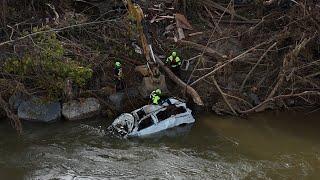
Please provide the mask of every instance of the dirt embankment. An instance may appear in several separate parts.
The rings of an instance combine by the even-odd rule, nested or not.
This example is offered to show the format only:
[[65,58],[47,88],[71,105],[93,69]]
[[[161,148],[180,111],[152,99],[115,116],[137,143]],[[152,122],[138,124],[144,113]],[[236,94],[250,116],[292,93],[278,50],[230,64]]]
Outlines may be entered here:
[[[282,1],[272,1],[263,3],[243,2],[214,2],[209,0],[189,1],[165,1],[159,0],[140,4],[146,16],[146,25],[155,53],[164,59],[174,49],[184,61],[183,68],[190,61],[188,68],[182,71],[181,79],[196,90],[200,94],[207,110],[238,115],[262,111],[270,108],[275,109],[297,106],[319,106],[319,85],[320,41],[319,37],[320,25],[320,4],[313,1],[289,3]],[[123,61],[124,69],[126,88],[137,87],[141,81],[141,76],[134,71],[134,67],[145,63],[144,57],[136,52],[133,44],[139,44],[138,37],[128,20],[125,7],[120,0],[107,3],[103,1],[88,1],[75,4],[67,1],[34,1],[29,3],[20,2],[4,1],[1,12],[0,47],[1,57],[1,104],[7,115],[17,123],[17,119],[7,103],[10,95],[18,91],[22,91],[30,95],[38,95],[63,101],[73,98],[89,96],[98,97],[106,109],[112,109],[108,97],[114,90],[113,64],[117,60]],[[186,98],[185,92],[168,80],[170,95]],[[126,102],[130,110],[148,101],[136,98]],[[67,95],[65,81],[73,81],[72,98]],[[186,20],[177,20],[176,13],[186,16]]]
[[190,63],[190,67],[185,73],[185,80],[191,86],[195,88],[202,97],[207,107],[218,113],[227,113],[238,115],[263,111],[267,109],[277,109],[301,106],[306,107],[310,106],[319,107],[319,72],[320,44],[319,34],[320,10],[319,3],[311,1],[291,3],[287,1],[270,1],[259,4],[250,3],[244,4],[235,4],[231,2],[224,4],[206,0],[190,2],[183,6],[173,6],[179,8],[177,13],[184,13],[194,29],[184,31],[186,38],[179,40],[180,36],[179,31],[174,27],[179,26],[176,20],[171,18],[176,12],[167,6],[156,9],[148,8],[151,15],[150,20],[159,19],[159,23],[153,23],[153,38],[162,43],[157,49],[159,53],[164,54],[169,51],[177,49],[185,60],[195,57]]

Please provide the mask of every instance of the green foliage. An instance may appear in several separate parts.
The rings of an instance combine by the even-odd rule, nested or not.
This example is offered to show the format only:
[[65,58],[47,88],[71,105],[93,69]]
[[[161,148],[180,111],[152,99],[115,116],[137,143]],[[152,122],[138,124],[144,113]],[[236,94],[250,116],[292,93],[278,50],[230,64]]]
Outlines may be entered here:
[[[44,33],[40,34],[33,39],[34,44],[34,48],[27,48],[25,55],[21,58],[14,58],[8,59],[4,65],[4,72],[10,73],[22,76],[33,76],[35,81],[35,85],[36,85],[44,89],[48,92],[49,97],[53,97],[56,98],[60,97],[65,87],[66,80],[70,79],[76,85],[80,87],[84,86],[88,80],[92,77],[93,71],[88,67],[84,67],[80,65],[80,63],[71,59],[64,57],[65,52],[61,42],[57,38],[55,33]],[[40,29],[34,28],[33,32],[42,31],[45,29]]]

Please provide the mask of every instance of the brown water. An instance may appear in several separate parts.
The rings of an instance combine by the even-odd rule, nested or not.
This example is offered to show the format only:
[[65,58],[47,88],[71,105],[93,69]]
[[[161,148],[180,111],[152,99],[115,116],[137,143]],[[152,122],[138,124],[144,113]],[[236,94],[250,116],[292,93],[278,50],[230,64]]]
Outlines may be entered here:
[[79,123],[62,122],[49,125],[29,124],[24,124],[24,133],[22,137],[17,137],[6,122],[0,122],[0,179],[146,179],[154,178],[159,179],[320,179],[320,123],[319,113],[310,114],[289,112],[291,113],[267,113],[255,115],[247,119],[223,117],[208,114],[198,118],[195,125],[169,131],[155,137],[146,139],[122,140],[111,138],[99,130],[98,126],[102,126],[111,122],[98,120]]

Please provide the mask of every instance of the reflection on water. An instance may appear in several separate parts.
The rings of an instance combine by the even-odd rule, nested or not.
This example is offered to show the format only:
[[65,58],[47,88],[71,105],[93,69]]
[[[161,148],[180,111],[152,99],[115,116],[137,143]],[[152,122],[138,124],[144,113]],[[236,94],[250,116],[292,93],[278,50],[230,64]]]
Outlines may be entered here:
[[248,118],[221,117],[208,114],[198,118],[196,124],[164,132],[155,136],[144,138],[125,140],[110,137],[100,130],[99,126],[105,127],[108,122],[100,120],[78,123],[63,122],[49,125],[33,124],[25,124],[23,137],[18,137],[5,122],[0,122],[0,179],[51,179],[55,178],[62,179],[148,179],[152,178],[163,179],[274,179],[318,179],[320,175],[320,144],[318,127],[320,129],[319,113],[308,115],[301,113],[289,113],[267,113],[255,115]]

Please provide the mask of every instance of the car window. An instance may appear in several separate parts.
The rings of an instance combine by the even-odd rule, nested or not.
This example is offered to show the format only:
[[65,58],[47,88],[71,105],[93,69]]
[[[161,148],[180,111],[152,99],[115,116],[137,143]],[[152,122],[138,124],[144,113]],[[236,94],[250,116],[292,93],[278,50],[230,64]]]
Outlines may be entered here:
[[158,120],[158,122],[160,122],[166,119],[172,117],[170,116],[175,115],[186,112],[186,109],[185,108],[181,106],[182,107],[177,107],[173,105],[166,107],[166,110],[158,112],[156,116],[157,116]]
[[137,116],[138,114],[139,119],[141,119],[146,116],[146,114],[144,110],[143,109],[139,109],[141,110],[137,111]]
[[138,125],[138,131],[142,130],[143,129],[147,128],[153,125],[154,123],[150,115],[149,117],[141,121],[140,122]]

